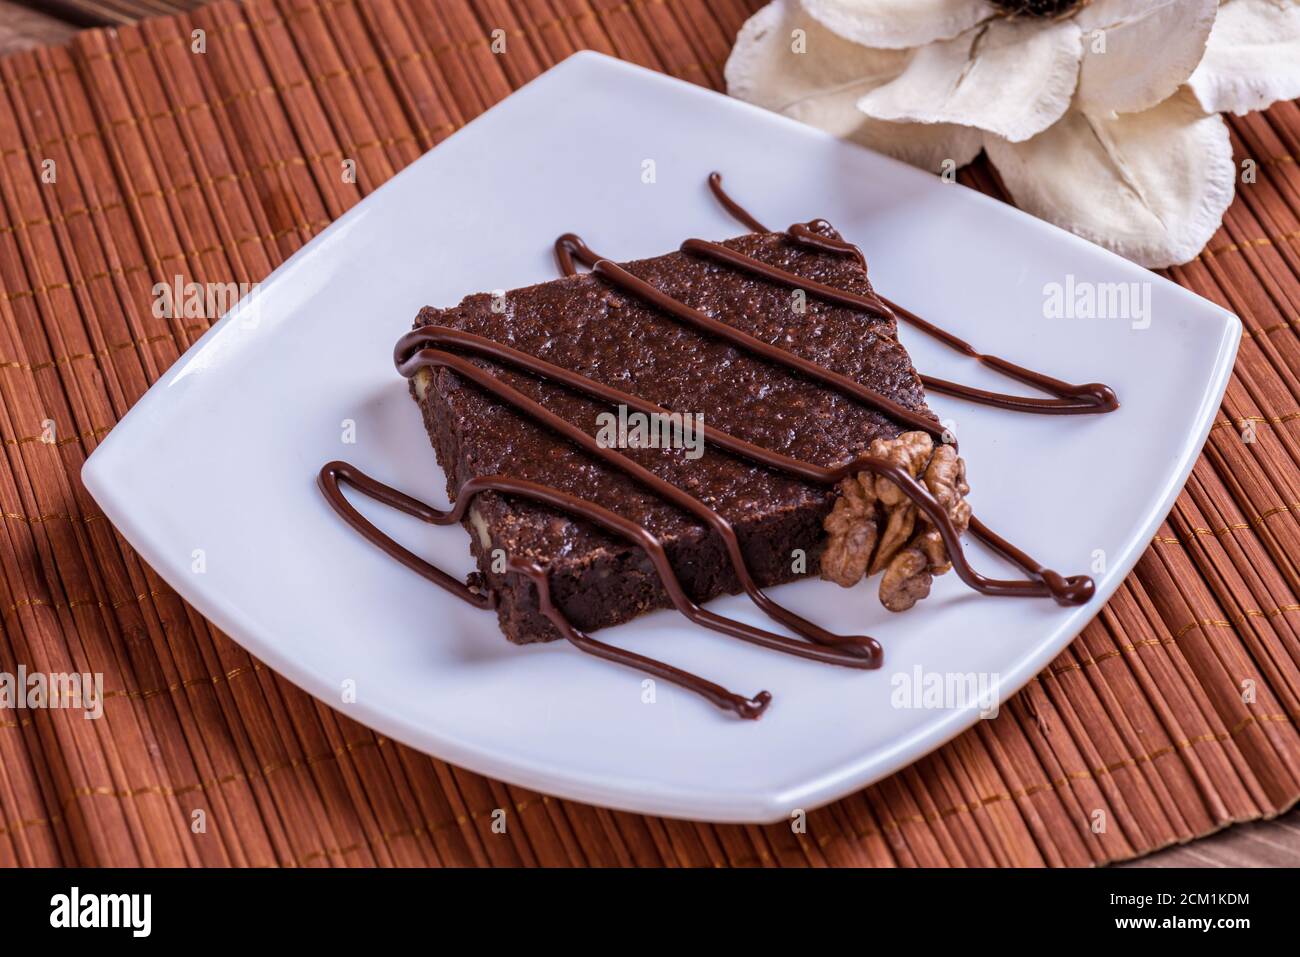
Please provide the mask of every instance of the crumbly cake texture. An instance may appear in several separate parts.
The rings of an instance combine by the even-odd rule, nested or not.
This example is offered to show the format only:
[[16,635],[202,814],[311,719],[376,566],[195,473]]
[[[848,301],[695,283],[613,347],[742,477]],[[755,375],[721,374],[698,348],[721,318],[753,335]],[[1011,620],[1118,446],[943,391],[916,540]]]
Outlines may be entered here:
[[[482,335],[680,413],[703,413],[705,423],[771,450],[821,465],[834,465],[866,450],[874,438],[897,436],[904,428],[855,400],[704,333],[587,273],[511,291],[494,311],[490,294],[472,295],[450,309],[423,308],[414,326],[440,325]],[[423,369],[410,384],[454,499],[463,483],[478,476],[504,475],[530,479],[591,500],[641,524],[660,538],[684,589],[697,603],[741,590],[720,538],[692,516],[667,503],[625,475],[445,369]],[[562,637],[539,610],[536,590],[523,576],[493,571],[494,551],[548,565],[553,596],[570,622],[587,632],[672,604],[643,550],[583,520],[536,504],[489,492],[480,494],[465,523],[482,580],[497,592],[500,626],[510,641],[525,643]],[[702,313],[849,377],[913,410],[930,416],[919,377],[897,337],[896,321],[867,316],[701,258],[677,253],[623,264],[626,270]],[[764,588],[816,572],[826,538],[822,525],[835,500],[834,488],[809,484],[707,446],[702,456],[691,460],[683,449],[628,449],[620,451],[711,507],[733,525],[752,576]],[[871,288],[865,269],[850,257],[797,248],[777,232],[734,238],[723,245],[806,278],[865,295]],[[595,437],[609,406],[489,360],[474,358],[475,363]]]

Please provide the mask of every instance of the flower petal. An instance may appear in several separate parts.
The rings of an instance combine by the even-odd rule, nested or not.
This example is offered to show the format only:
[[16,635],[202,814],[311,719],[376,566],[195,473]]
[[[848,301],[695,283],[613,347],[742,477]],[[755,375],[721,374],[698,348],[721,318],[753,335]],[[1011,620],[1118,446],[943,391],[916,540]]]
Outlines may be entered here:
[[[870,49],[848,41],[825,29],[799,9],[796,0],[776,0],[757,12],[743,25],[725,69],[729,94],[937,173],[946,159],[958,167],[967,164],[982,148],[982,135],[978,130],[946,124],[889,123],[868,118],[856,109],[856,101],[863,93],[895,78],[911,56],[910,51]],[[801,39],[794,31],[804,30]]]
[[1084,53],[1075,108],[1093,114],[1138,112],[1155,106],[1173,94],[1193,73],[1205,52],[1218,8],[1218,0],[1095,0],[1080,11],[1075,20],[1083,32]]
[[1206,112],[1230,111],[1239,114],[1266,108],[1274,102],[1300,96],[1300,4],[1292,0],[1227,0],[1221,7],[1203,60],[1188,82]]
[[1235,169],[1226,124],[1218,114],[1206,115],[1186,89],[1148,111],[1102,118],[1073,111],[1049,130],[1026,143],[1010,143],[988,136],[984,145],[1007,188],[1019,207],[1148,267],[1160,267],[1192,260],[1218,227],[1234,193]]
[[916,50],[899,78],[868,93],[858,101],[858,108],[876,119],[927,123],[946,122],[977,127],[1012,141],[1025,141],[1048,127],[1066,113],[1076,86],[1081,55],[1080,30],[1071,18],[1047,22],[1030,18],[997,19],[976,27],[951,40],[936,42]]
[[803,5],[809,14],[829,29],[840,36],[866,46],[882,48],[905,48],[921,46],[935,40],[951,38],[993,15],[996,10],[985,0],[803,0]]

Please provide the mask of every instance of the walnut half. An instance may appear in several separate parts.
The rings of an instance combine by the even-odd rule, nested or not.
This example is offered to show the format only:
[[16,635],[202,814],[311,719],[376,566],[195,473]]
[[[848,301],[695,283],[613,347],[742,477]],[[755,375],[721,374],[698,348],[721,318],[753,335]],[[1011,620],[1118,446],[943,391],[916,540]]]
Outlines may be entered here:
[[[838,486],[839,496],[823,524],[830,538],[821,560],[821,576],[846,588],[882,570],[879,599],[890,611],[904,611],[929,594],[933,576],[945,574],[952,566],[938,530],[894,482],[865,471],[844,479]],[[965,533],[972,513],[964,497],[969,492],[964,462],[950,445],[936,447],[926,432],[912,431],[891,439],[875,439],[868,450],[869,454],[887,460],[919,480],[942,507],[959,533]]]

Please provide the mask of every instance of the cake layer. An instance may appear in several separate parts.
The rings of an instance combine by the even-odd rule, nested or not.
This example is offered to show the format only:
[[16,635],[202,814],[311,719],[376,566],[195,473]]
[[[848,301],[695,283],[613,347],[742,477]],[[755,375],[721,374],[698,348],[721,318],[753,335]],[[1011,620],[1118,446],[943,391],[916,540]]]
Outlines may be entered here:
[[[415,326],[441,325],[484,336],[680,413],[703,416],[707,424],[769,449],[812,463],[831,466],[865,450],[875,437],[897,435],[903,427],[859,402],[692,327],[586,273],[512,291],[501,297],[474,294],[450,309],[422,309]],[[445,369],[422,370],[411,383],[454,499],[464,481],[493,474],[525,478],[586,498],[641,524],[661,539],[686,592],[698,603],[741,588],[718,536],[695,518],[662,500],[630,478]],[[587,523],[533,503],[484,492],[466,520],[481,577],[498,595],[501,628],[513,642],[552,640],[560,635],[540,613],[531,582],[494,569],[494,554],[548,565],[553,596],[568,619],[585,632],[615,624],[670,602],[643,551]],[[708,260],[677,252],[623,265],[626,270],[695,310],[860,382],[913,411],[928,415],[922,385],[897,337],[895,322],[834,305]],[[702,501],[733,524],[752,576],[764,587],[816,572],[825,537],[821,524],[833,501],[833,489],[810,484],[707,447],[621,449],[635,461]],[[851,257],[795,247],[779,232],[730,239],[726,246],[802,277],[862,294],[871,293],[866,271]],[[483,358],[473,362],[595,437],[617,409]]]

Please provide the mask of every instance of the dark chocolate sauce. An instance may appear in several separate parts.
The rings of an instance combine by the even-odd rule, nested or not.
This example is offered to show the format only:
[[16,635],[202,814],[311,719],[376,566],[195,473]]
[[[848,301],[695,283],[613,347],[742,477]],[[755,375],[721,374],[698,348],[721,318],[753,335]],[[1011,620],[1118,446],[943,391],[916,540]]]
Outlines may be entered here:
[[[985,594],[1049,596],[1064,606],[1083,604],[1095,593],[1095,583],[1087,576],[1064,576],[1039,564],[972,516],[970,529],[990,547],[1030,576],[1030,581],[1005,581],[988,579],[973,570],[966,561],[956,531],[939,505],[917,481],[882,460],[864,455],[829,469],[785,456],[705,425],[705,440],[742,457],[818,484],[834,485],[848,476],[864,470],[893,479],[938,528],[958,576],[975,590]],[[511,349],[520,366],[544,378],[552,377],[572,388],[615,404],[622,403],[641,412],[671,412],[654,404]],[[591,250],[579,236],[569,232],[556,239],[555,255],[565,276],[575,274],[574,261],[591,266],[594,273],[608,279],[631,275],[617,266],[618,274],[602,268],[613,263]],[[788,369],[803,372],[805,364],[815,370],[813,377],[851,397],[862,399],[860,384],[778,348],[762,343],[766,348],[759,354]],[[639,292],[642,287],[653,289],[657,297],[647,300],[675,315],[680,314],[670,303],[692,313],[696,312],[632,276],[636,283],[619,284],[630,292]],[[754,338],[738,332],[738,338],[728,339],[744,348]],[[932,425],[925,430],[934,434]]]
[[[344,481],[374,499],[431,524],[447,525],[462,521],[479,493],[490,490],[539,501],[592,522],[646,550],[674,606],[696,624],[766,647],[825,662],[860,668],[879,667],[882,657],[879,644],[869,637],[833,635],[768,598],[751,578],[730,522],[707,505],[616,451],[604,447],[587,434],[449,348],[482,356],[564,385],[596,399],[650,413],[671,414],[671,410],[484,337],[440,326],[423,326],[401,337],[393,353],[399,371],[407,378],[428,367],[449,368],[706,523],[723,539],[731,564],[745,592],[758,607],[808,641],[800,641],[708,612],[689,599],[675,575],[661,541],[648,529],[590,501],[538,483],[506,476],[483,476],[464,483],[451,509],[439,510],[378,482],[347,463],[331,462],[322,468],[318,480],[328,502],[349,525],[387,554],[459,598],[486,610],[496,606],[495,593],[461,582],[400,546],[361,515],[340,491]],[[1039,564],[972,516],[970,530],[1029,576],[1027,580],[995,580],[979,574],[967,563],[958,532],[942,506],[905,470],[867,453],[832,468],[802,462],[705,425],[705,439],[735,455],[818,484],[833,485],[863,470],[894,482],[938,530],[957,575],[974,590],[993,596],[1049,596],[1062,605],[1084,604],[1095,592],[1093,580],[1085,576],[1066,577]],[[1052,400],[1002,395],[922,376],[927,387],[1001,408],[1062,414],[1110,411],[1118,406],[1113,391],[1101,384],[1075,386],[980,352],[959,338],[878,296],[861,296],[791,274],[718,244],[692,239],[682,243],[682,252],[702,256],[881,318],[897,315],[954,349],[1055,396]],[[945,433],[936,421],[913,412],[853,380],[747,334],[687,306],[590,249],[571,232],[556,239],[555,255],[562,274],[576,274],[575,259],[606,281],[702,331],[837,390],[942,441]],[[552,600],[548,570],[540,564],[508,559],[508,571],[526,576],[538,590],[540,609],[568,641],[585,652],[641,670],[677,684],[744,718],[758,718],[772,698],[766,690],[749,699],[670,665],[597,641],[572,625]],[[798,245],[866,260],[858,247],[821,233],[822,220],[792,226],[786,235]],[[719,174],[713,173],[708,184],[727,211],[753,231],[768,231],[723,191]]]
[[[920,376],[927,389],[1003,409],[1044,414],[1093,414],[1113,411],[1119,407],[1117,397],[1110,387],[1101,383],[1071,384],[996,356],[982,354],[968,342],[879,295],[864,296],[800,277],[715,243],[691,239],[682,244],[682,251],[707,257],[788,287],[802,289],[827,301],[886,319],[891,313],[950,348],[995,369],[1001,373],[1054,396],[1050,399],[996,393],[926,375]],[[817,228],[826,221],[814,220],[809,223],[792,225],[785,234],[796,245],[856,258],[865,269],[867,261],[855,244],[822,234]],[[724,191],[720,174],[714,173],[709,176],[709,185],[715,197],[732,216],[754,232],[769,232],[760,222]]]
[[[427,366],[448,368],[642,484],[679,507],[706,522],[723,537],[731,563],[747,594],[768,614],[812,642],[845,649],[870,648],[869,666],[879,666],[879,646],[871,638],[834,636],[770,601],[753,581],[745,565],[736,536],[725,518],[698,500],[617,451],[601,446],[593,437],[474,364],[440,346],[483,356],[606,402],[649,414],[670,415],[671,410],[498,342],[463,331],[430,325],[408,332],[397,344],[395,355],[399,371],[408,378]],[[1032,580],[994,580],[979,574],[966,562],[958,532],[941,506],[912,475],[885,460],[864,454],[833,467],[817,466],[762,447],[705,424],[703,430],[705,440],[745,459],[817,484],[833,485],[863,470],[893,480],[939,530],[957,575],[968,585],[983,594],[1009,596],[1050,596],[1063,605],[1081,604],[1091,597],[1091,578],[1066,578],[1041,566],[1008,544],[997,549],[1032,576]],[[571,499],[589,509],[601,508],[580,499]],[[791,651],[790,643],[804,649],[810,647],[793,641],[780,648]]]
[[[423,326],[403,336],[395,346],[395,362],[400,373],[409,378],[425,367],[447,368],[621,472],[667,501],[704,522],[722,538],[732,566],[746,594],[763,612],[808,640],[843,652],[841,658],[852,657],[867,667],[878,667],[882,658],[878,643],[868,636],[841,636],[827,631],[773,601],[758,586],[746,568],[739,541],[728,520],[705,504],[614,449],[606,448],[592,436],[463,357],[447,351],[447,346],[525,370],[543,379],[558,382],[599,399],[643,410],[665,411],[633,395],[599,383],[495,341],[458,330],[437,326]],[[787,642],[781,650],[808,649],[798,642]],[[770,454],[752,445],[756,452]],[[705,428],[706,440],[711,429]]]
[[[334,461],[323,466],[319,474],[319,484],[329,504],[352,527],[367,540],[404,565],[463,600],[485,610],[495,607],[495,593],[477,590],[457,580],[393,541],[365,518],[344,496],[339,485],[345,482],[371,498],[428,523],[443,526],[461,522],[478,494],[489,489],[545,503],[589,520],[645,549],[676,607],[692,621],[710,629],[819,660],[845,664],[858,663],[861,659],[841,661],[837,653],[800,643],[709,612],[692,602],[680,585],[659,539],[645,528],[591,502],[538,483],[500,476],[481,477],[465,482],[451,510],[439,510],[375,480],[350,464]],[[751,720],[760,716],[772,698],[766,690],[748,699],[716,684],[662,662],[600,642],[571,625],[551,600],[548,571],[534,562],[508,561],[509,570],[528,577],[538,589],[541,610],[568,641],[583,651],[646,672],[692,690],[721,707]]]
[[[592,267],[593,273],[624,290],[637,296],[699,330],[716,336],[739,348],[831,387],[877,409],[890,417],[942,440],[945,430],[937,420],[917,413],[849,378],[748,334],[732,326],[714,319],[668,296],[652,285],[640,279],[608,259],[599,259]],[[683,246],[683,251],[688,251],[687,246],[698,241],[689,239]]]
[[357,532],[392,558],[461,599],[481,609],[489,610],[496,607],[496,593],[473,587],[449,575],[403,547],[372,524],[347,501],[340,489],[340,482],[345,481],[376,501],[430,524],[447,525],[461,520],[473,496],[466,495],[449,511],[440,510],[379,482],[348,463],[334,460],[323,466],[318,475],[318,484],[328,503]]
[[765,226],[756,219],[743,207],[732,199],[725,191],[722,184],[722,175],[716,171],[709,174],[708,183],[715,197],[729,214],[752,232],[768,232]]

